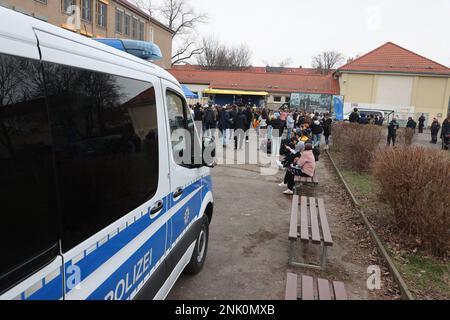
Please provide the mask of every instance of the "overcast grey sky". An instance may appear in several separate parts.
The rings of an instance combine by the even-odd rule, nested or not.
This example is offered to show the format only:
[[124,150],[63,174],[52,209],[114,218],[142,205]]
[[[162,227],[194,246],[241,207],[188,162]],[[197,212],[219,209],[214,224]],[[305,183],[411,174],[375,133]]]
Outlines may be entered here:
[[188,0],[196,10],[203,11],[209,15],[209,23],[198,28],[199,36],[214,35],[227,44],[247,44],[253,52],[253,65],[263,65],[265,61],[274,62],[289,58],[293,61],[292,66],[302,66],[306,67],[311,65],[311,56],[323,50],[336,50],[348,57],[365,53],[387,42],[391,41],[445,65],[450,66],[450,0],[318,0]]

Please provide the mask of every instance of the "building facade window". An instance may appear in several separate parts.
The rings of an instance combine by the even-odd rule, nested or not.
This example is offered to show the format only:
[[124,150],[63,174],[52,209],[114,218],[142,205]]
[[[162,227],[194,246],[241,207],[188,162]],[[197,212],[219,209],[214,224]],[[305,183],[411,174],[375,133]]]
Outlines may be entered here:
[[149,29],[149,41],[154,42],[154,29],[155,28],[151,27]]
[[104,3],[100,1],[97,1],[97,25],[101,27],[106,27],[107,8],[107,5]]
[[123,20],[124,12],[116,8],[116,15],[115,13],[116,19],[115,23],[116,33],[123,33]]
[[124,29],[124,31],[125,35],[130,36],[131,30],[131,16],[127,14],[125,14]]
[[274,102],[281,102],[281,98],[283,97],[279,96],[274,96]]
[[88,21],[92,21],[92,0],[82,0],[81,3],[82,19]]
[[139,40],[145,40],[145,23],[140,21],[139,24]]
[[131,35],[133,39],[136,39],[137,38],[138,26],[138,20],[135,18],[133,18],[132,21],[132,35]]
[[69,12],[69,8],[76,3],[73,3],[76,1],[72,0],[62,0],[61,7],[63,12],[67,14],[71,14],[71,12]]
[[44,4],[47,4],[47,0],[35,0],[36,2]]

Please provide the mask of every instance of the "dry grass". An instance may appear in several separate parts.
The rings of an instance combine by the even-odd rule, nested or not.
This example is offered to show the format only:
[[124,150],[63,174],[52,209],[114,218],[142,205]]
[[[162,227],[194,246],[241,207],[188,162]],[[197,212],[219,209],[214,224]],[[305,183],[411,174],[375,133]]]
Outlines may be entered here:
[[351,123],[340,122],[333,125],[333,148],[338,151],[343,155],[346,168],[359,172],[367,171],[370,167],[373,155],[378,148],[383,137],[382,132],[382,127],[374,125],[362,125]]
[[403,235],[410,238],[411,245],[422,249],[429,250],[434,254],[440,256],[447,256],[450,249],[450,162],[444,152],[416,146],[409,146],[383,150],[375,155],[373,161],[373,174],[380,186],[380,197],[382,201],[388,203],[392,209],[393,221],[398,231]]

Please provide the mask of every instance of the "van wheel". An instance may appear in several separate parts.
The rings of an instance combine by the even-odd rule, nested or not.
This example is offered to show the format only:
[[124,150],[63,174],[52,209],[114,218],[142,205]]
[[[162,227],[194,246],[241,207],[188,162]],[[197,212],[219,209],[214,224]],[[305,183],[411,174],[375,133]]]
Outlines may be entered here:
[[195,245],[194,251],[190,261],[186,268],[186,273],[194,275],[199,273],[202,269],[206,258],[208,245],[209,235],[209,222],[208,218],[205,214],[202,219],[202,224]]

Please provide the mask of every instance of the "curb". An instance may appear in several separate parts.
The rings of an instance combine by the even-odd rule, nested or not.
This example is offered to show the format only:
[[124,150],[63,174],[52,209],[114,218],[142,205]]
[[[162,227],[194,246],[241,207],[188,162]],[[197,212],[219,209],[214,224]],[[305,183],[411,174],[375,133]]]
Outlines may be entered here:
[[380,254],[382,255],[386,262],[390,271],[393,275],[394,280],[398,283],[403,298],[409,300],[415,300],[408,288],[391,258],[384,247],[380,239],[373,228],[367,217],[361,208],[361,206],[353,194],[351,190],[340,171],[335,163],[328,150],[325,150],[340,180],[345,187],[346,191],[350,196],[352,200],[354,206],[357,210],[364,223],[368,229],[370,234],[376,245]]

